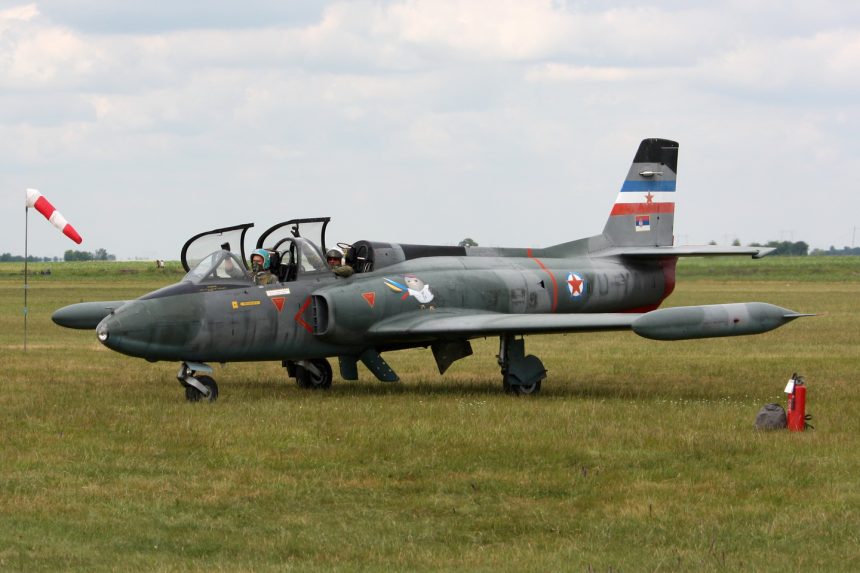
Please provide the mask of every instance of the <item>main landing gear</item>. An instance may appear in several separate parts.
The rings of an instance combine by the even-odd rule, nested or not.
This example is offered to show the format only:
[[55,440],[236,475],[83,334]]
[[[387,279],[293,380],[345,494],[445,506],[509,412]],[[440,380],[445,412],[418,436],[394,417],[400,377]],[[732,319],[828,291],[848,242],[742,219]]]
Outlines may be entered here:
[[546,378],[546,370],[539,358],[533,355],[524,355],[524,339],[518,338],[508,334],[500,336],[500,349],[497,357],[503,379],[503,388],[507,392],[519,395],[529,395],[539,393],[542,380]]
[[205,375],[199,375],[198,372],[212,373],[212,368],[206,364],[190,362],[183,362],[177,374],[177,378],[181,384],[185,389],[186,400],[190,402],[207,401],[212,402],[216,400],[218,396],[218,388],[216,382],[211,376]]
[[312,360],[288,361],[283,361],[282,364],[287,370],[289,376],[295,378],[299,387],[305,389],[328,389],[331,387],[333,375],[332,369],[329,363],[326,359],[310,359]]

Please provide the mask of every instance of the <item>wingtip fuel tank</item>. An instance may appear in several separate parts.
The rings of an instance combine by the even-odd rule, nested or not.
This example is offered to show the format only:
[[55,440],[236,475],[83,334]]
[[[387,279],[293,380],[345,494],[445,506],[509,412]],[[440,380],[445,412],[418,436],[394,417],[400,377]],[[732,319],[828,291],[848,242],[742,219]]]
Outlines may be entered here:
[[59,309],[53,313],[51,318],[56,324],[67,328],[92,330],[97,326],[102,319],[126,303],[128,301],[101,301],[99,302],[91,302],[72,304]]
[[660,309],[644,314],[633,322],[631,328],[637,334],[643,337],[656,340],[677,340],[759,334],[775,329],[797,318],[810,315],[801,314],[772,304],[759,302],[740,303],[679,307]]

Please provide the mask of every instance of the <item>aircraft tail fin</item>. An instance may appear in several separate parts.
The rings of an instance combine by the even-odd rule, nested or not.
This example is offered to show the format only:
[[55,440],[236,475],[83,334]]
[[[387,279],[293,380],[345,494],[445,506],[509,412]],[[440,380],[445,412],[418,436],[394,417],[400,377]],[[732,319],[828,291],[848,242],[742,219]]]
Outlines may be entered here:
[[608,218],[602,234],[606,241],[613,247],[645,247],[668,246],[673,245],[673,231],[677,165],[679,144],[671,140],[653,138],[642,140]]

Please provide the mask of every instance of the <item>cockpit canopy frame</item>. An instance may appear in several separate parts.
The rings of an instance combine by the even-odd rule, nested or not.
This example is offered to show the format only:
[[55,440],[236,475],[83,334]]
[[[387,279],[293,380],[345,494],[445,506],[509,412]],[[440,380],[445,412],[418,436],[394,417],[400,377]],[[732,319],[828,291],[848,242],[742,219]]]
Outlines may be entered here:
[[[256,244],[256,248],[263,248],[268,243],[270,249],[272,244],[276,245],[282,243],[284,238],[289,237],[302,237],[310,240],[316,244],[324,254],[327,250],[325,238],[326,229],[331,218],[329,217],[318,217],[314,218],[293,219],[276,224],[265,231],[258,239]],[[287,234],[276,234],[276,231],[286,228]],[[318,239],[314,234],[319,233]],[[301,226],[305,227],[304,231]]]
[[[314,218],[291,219],[274,225],[263,232],[256,242],[256,249],[265,248],[271,255],[271,270],[282,283],[294,280],[301,274],[312,272],[324,272],[329,270],[324,255],[326,250],[325,233],[331,217],[316,217]],[[248,229],[254,227],[253,222],[207,231],[194,235],[183,246],[180,259],[183,267],[189,275],[189,281],[193,270],[198,272],[200,263],[219,251],[228,251],[241,262],[241,269],[246,272],[250,270],[248,258],[250,254],[245,248],[245,239]]]
[[[206,231],[193,236],[182,247],[180,259],[182,265],[186,272],[190,272],[194,268],[204,259],[220,248],[237,254],[245,269],[248,270],[246,253],[244,247],[245,236],[248,230],[253,227],[255,223],[248,223]],[[234,250],[238,244],[239,251]]]

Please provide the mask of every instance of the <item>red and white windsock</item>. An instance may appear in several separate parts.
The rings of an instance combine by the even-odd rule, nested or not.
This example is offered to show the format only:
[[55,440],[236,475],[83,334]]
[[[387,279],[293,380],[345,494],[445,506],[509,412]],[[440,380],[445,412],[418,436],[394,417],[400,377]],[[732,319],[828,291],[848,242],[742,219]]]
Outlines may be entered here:
[[49,222],[77,244],[82,243],[82,238],[63,216],[38,190],[32,189],[27,189],[27,206],[38,210]]

